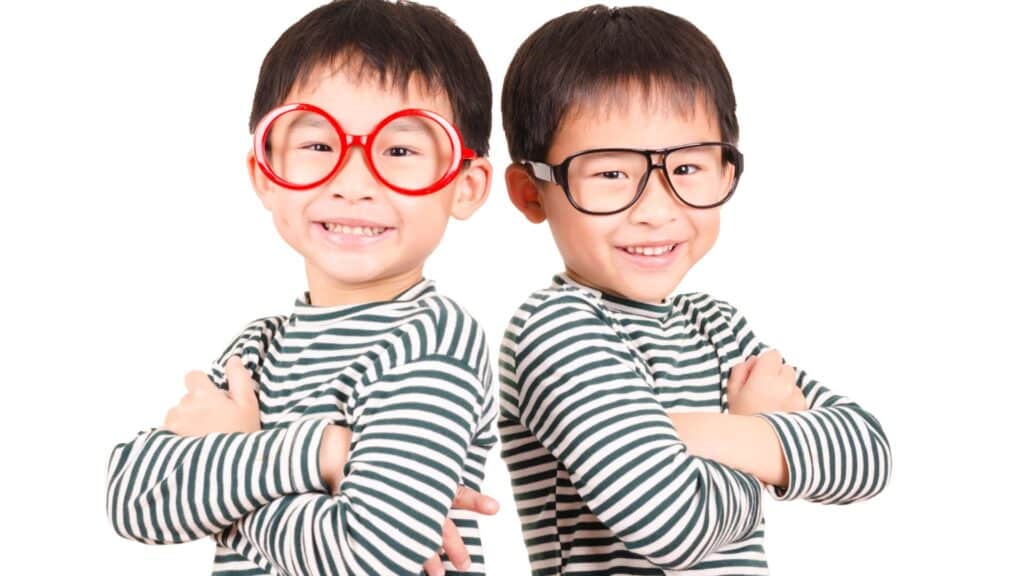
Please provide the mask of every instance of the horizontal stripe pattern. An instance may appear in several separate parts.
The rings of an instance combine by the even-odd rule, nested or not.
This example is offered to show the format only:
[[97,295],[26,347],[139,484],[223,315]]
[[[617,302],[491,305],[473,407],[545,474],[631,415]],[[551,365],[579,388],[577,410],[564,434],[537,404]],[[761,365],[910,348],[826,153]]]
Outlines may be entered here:
[[[702,294],[682,294],[658,304],[634,302],[594,290],[559,275],[550,288],[535,293],[517,310],[505,334],[499,355],[502,456],[508,466],[533,574],[767,574],[760,483],[752,476],[686,453],[667,414],[692,411],[727,411],[725,385],[731,367],[765,348],[731,306]],[[801,385],[812,409],[800,414],[765,414],[779,433],[795,482],[779,498],[803,497],[822,502],[851,502],[878,493],[888,477],[888,446],[875,419],[854,404],[833,394],[801,373]],[[820,412],[835,407],[857,423],[846,428],[865,433],[858,441],[834,428],[818,428],[820,443],[806,442],[816,424],[840,419]],[[829,466],[825,444],[858,447],[843,453],[850,463],[843,470]]]
[[[778,500],[802,499],[823,504],[848,504],[868,499],[882,492],[891,477],[891,452],[887,437],[878,420],[855,402],[830,390],[812,378],[802,369],[796,367],[796,384],[807,400],[808,410],[794,413],[768,413],[760,415],[771,424],[780,440],[789,473],[789,485],[784,491],[773,486],[769,493]],[[754,334],[745,318],[726,302],[715,300],[704,294],[688,294],[682,308],[692,310],[706,323],[711,339],[715,341],[728,368],[768,349]],[[723,409],[727,410],[728,401],[723,391]]]
[[[437,294],[432,282],[422,281],[391,301],[339,307],[314,307],[300,297],[291,316],[265,318],[249,324],[214,364],[210,379],[226,390],[224,368],[228,357],[239,354],[257,381],[263,430],[257,433],[182,438],[161,430],[148,431],[114,449],[109,466],[108,513],[116,531],[124,537],[148,543],[172,543],[213,536],[218,545],[213,568],[215,574],[421,574],[423,564],[441,545],[441,527],[459,483],[480,489],[487,452],[497,441],[492,429],[497,412],[484,334],[474,319],[452,301]],[[320,439],[328,422],[352,428],[352,444],[340,494],[328,495],[321,481],[318,456]],[[474,564],[465,574],[484,574],[484,561],[477,523],[471,513],[452,509],[451,514],[467,544]],[[444,558],[449,573],[460,573]]]

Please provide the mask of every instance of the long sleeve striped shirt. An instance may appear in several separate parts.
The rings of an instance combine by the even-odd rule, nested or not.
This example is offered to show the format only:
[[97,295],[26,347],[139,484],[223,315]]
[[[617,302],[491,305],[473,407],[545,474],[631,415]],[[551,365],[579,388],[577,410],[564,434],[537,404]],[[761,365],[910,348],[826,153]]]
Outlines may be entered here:
[[[533,574],[708,574],[767,574],[760,482],[753,477],[715,462],[690,455],[677,436],[668,414],[699,411],[728,412],[726,386],[731,367],[766,349],[736,310],[726,303],[698,293],[677,295],[655,305],[610,296],[559,274],[551,287],[534,293],[516,312],[503,339],[499,360],[501,389],[499,424],[503,458],[508,467]],[[808,400],[807,412],[764,414],[779,436],[791,480],[786,490],[769,489],[773,498],[844,504],[870,498],[884,488],[891,470],[889,445],[878,421],[857,404],[829,390],[798,369],[797,385]]]
[[[225,368],[228,357],[239,354],[257,382],[262,431],[182,438],[162,429],[147,430],[113,450],[108,467],[107,509],[117,534],[144,543],[167,544],[213,536],[217,544],[213,574],[251,575],[360,574],[421,574],[423,563],[440,548],[443,520],[452,517],[470,552],[472,567],[460,573],[442,556],[449,574],[484,574],[484,562],[478,527],[470,513],[449,509],[459,484],[480,490],[487,451],[497,442],[492,428],[497,411],[484,333],[474,319],[449,299],[439,296],[431,282],[424,280],[390,301],[335,307],[313,307],[306,296],[297,300],[292,315],[265,318],[249,324],[214,364],[210,378],[226,391]],[[323,431],[331,422],[351,428],[352,442],[340,493],[331,496],[321,478],[318,454]]]

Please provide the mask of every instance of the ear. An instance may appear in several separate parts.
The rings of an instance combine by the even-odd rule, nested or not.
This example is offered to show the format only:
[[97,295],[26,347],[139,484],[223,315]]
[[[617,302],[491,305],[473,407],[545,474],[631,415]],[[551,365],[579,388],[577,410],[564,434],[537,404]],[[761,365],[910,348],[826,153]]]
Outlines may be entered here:
[[451,215],[460,220],[467,220],[486,200],[489,193],[493,169],[491,164],[487,158],[475,158],[456,180],[454,197],[451,209]]
[[509,198],[516,207],[531,223],[542,223],[547,217],[540,196],[538,184],[529,172],[526,167],[520,164],[510,164],[505,171],[505,179]]
[[270,181],[258,166],[253,152],[250,150],[247,156],[247,168],[252,186],[264,207],[269,211],[271,207],[270,203],[273,192],[272,185]]

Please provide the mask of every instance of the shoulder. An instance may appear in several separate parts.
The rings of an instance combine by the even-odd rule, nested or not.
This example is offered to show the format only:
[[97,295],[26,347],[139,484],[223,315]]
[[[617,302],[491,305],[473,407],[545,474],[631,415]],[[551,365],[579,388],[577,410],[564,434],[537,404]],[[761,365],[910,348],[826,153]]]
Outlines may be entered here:
[[210,373],[215,384],[226,389],[225,372],[228,359],[233,356],[239,356],[254,378],[258,382],[260,378],[260,368],[271,347],[270,343],[281,330],[287,319],[287,316],[269,316],[254,320],[245,325],[238,334],[213,363]]
[[505,334],[502,351],[516,364],[526,356],[543,355],[554,349],[563,347],[571,342],[576,345],[587,346],[586,342],[596,343],[611,338],[611,322],[598,294],[574,285],[557,285],[533,292],[519,307],[512,316]]
[[475,375],[476,379],[486,384],[490,380],[489,353],[486,335],[481,323],[463,306],[451,298],[442,294],[434,293],[417,299],[415,303],[418,310],[410,314],[405,330],[412,328],[422,332],[422,339],[418,350],[411,350],[409,360],[429,358],[459,366]]
[[221,359],[226,361],[227,357],[234,355],[242,355],[246,353],[258,353],[261,357],[266,351],[270,342],[287,320],[287,316],[269,316],[254,320],[245,325],[221,355]]
[[689,293],[678,296],[678,313],[687,315],[687,319],[718,349],[730,355],[734,349],[744,358],[757,353],[764,348],[764,344],[759,340],[742,313],[730,302],[716,298],[704,293]]
[[735,307],[728,301],[716,298],[709,294],[702,292],[690,292],[675,296],[675,305],[676,313],[687,317],[693,322],[714,327],[720,325],[731,325],[739,315]]
[[[465,307],[449,297],[439,294],[433,294],[417,300],[418,311],[410,316],[410,320],[416,321],[422,324],[424,328],[434,336],[438,345],[442,342],[454,338],[474,337],[483,339],[485,335],[481,324]],[[432,347],[427,353],[441,351],[444,349]]]
[[509,329],[521,333],[534,326],[560,322],[571,316],[585,316],[600,317],[605,314],[598,295],[573,285],[561,285],[546,288],[533,292],[518,308],[510,321]]

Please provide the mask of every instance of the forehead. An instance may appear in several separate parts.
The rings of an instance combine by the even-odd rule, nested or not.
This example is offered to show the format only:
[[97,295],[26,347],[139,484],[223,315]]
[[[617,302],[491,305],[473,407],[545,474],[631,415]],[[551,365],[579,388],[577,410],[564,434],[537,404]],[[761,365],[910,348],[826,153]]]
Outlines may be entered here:
[[319,65],[312,68],[308,75],[298,79],[283,103],[308,103],[322,108],[332,115],[347,132],[358,134],[368,133],[381,120],[396,111],[409,108],[426,109],[439,113],[454,124],[452,107],[448,99],[437,85],[432,86],[420,75],[412,75],[405,85],[399,85],[390,78],[376,73],[349,61],[342,65]]
[[655,149],[702,141],[718,141],[721,137],[716,115],[713,108],[702,93],[693,95],[654,88],[645,88],[634,85],[606,89],[592,95],[586,95],[566,111],[552,139],[548,160],[556,163],[569,154],[587,149],[614,147]]

